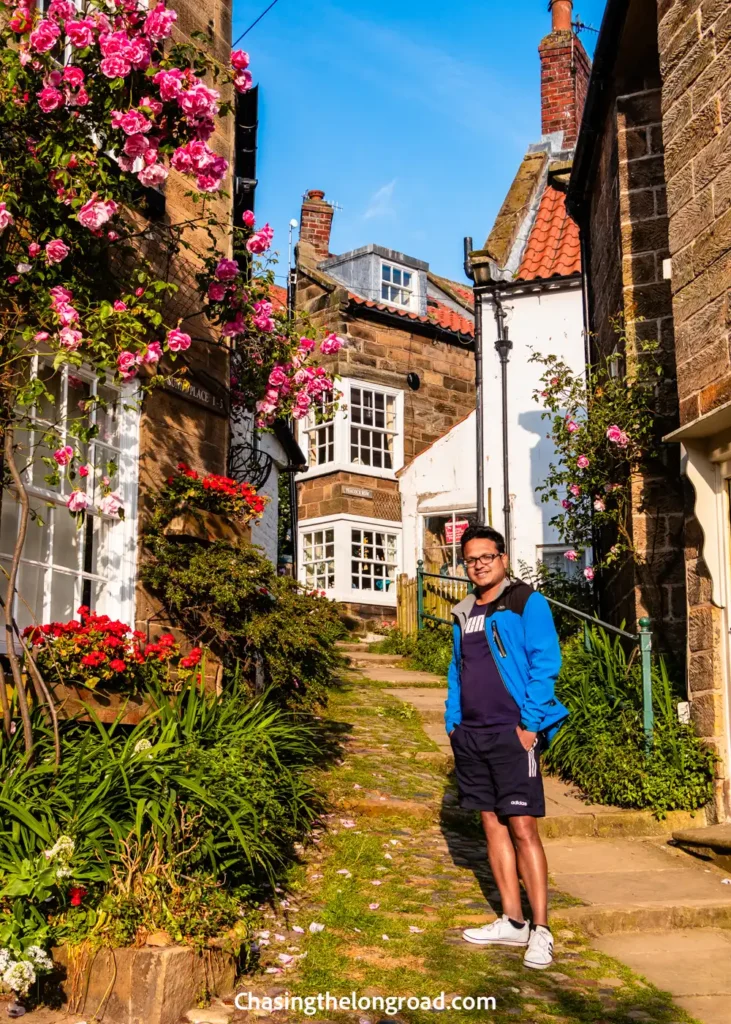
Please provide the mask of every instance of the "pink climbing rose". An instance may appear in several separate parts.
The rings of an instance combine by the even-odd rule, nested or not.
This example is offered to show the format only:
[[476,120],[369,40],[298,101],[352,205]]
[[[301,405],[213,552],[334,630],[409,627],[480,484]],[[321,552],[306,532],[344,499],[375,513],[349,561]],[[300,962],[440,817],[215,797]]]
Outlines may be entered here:
[[595,575],[594,569],[591,567],[586,567],[583,572],[584,577],[589,581],[591,581],[594,579]]
[[607,430],[606,435],[609,441],[623,448],[627,447],[630,440],[629,435],[622,430],[616,424],[610,426]]
[[571,549],[563,553],[565,558],[571,562],[575,562],[578,558],[578,554],[575,550]]
[[66,505],[70,512],[76,514],[84,511],[90,504],[90,499],[84,491],[78,490],[73,490],[67,500]]
[[55,238],[46,245],[45,250],[47,258],[50,263],[59,263],[64,260],[69,253],[70,249],[61,239]]
[[190,347],[191,343],[191,337],[178,329],[174,329],[168,332],[167,339],[168,349],[173,352],[184,351]]
[[74,452],[72,446],[66,445],[54,451],[53,457],[59,466],[67,466],[72,461]]
[[578,468],[583,469],[588,468],[590,461],[587,456],[582,454],[578,458],[576,463]]

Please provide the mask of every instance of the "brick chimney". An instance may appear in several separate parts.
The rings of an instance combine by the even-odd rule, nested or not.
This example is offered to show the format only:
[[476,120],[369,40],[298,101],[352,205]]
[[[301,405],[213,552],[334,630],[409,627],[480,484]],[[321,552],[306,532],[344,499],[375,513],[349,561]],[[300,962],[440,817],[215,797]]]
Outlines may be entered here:
[[587,91],[590,72],[590,62],[582,43],[573,31],[571,22],[573,4],[572,0],[551,0],[552,32],[540,42],[539,51],[541,66],[541,108],[542,134],[547,135],[559,131],[563,131],[563,148],[567,149],[575,147]]
[[329,252],[331,225],[334,211],[332,205],[324,200],[325,193],[320,190],[310,190],[303,201],[301,209],[299,241],[311,244],[318,259],[328,258]]

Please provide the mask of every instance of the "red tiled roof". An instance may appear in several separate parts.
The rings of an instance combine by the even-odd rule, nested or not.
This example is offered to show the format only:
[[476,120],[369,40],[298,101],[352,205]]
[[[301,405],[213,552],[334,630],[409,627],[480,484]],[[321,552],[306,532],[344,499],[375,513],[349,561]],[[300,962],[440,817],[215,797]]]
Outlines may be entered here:
[[579,236],[578,227],[566,210],[564,193],[549,185],[544,191],[516,278],[522,280],[544,279],[575,274],[581,271]]
[[275,284],[271,284],[269,289],[270,299],[275,310],[287,309],[287,289]]
[[349,299],[357,304],[391,313],[395,313],[403,318],[428,324],[436,324],[441,327],[452,332],[470,337],[474,336],[474,327],[472,322],[438,301],[435,306],[429,306],[429,315],[422,316],[404,309],[382,303],[364,299],[350,292]]
[[474,306],[474,295],[472,289],[466,286],[453,282],[451,282],[453,289],[457,294],[471,305]]

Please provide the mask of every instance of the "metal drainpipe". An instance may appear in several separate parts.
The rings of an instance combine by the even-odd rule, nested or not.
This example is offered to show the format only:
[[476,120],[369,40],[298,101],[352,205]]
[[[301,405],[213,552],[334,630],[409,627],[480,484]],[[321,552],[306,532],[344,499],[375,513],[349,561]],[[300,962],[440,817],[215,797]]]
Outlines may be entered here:
[[483,291],[475,287],[475,311],[474,315],[475,345],[475,376],[476,410],[476,506],[478,523],[486,524],[484,469],[485,465],[484,444],[484,396],[482,347],[483,343],[482,313]]
[[[292,578],[298,580],[298,503],[297,488],[294,471],[290,471],[289,476],[290,510],[290,524],[292,551]],[[287,314],[290,321],[294,319],[297,272],[295,267],[289,267],[287,283]],[[293,432],[293,421],[290,419],[289,427]]]
[[511,519],[509,472],[509,435],[508,412],[508,380],[507,371],[509,359],[509,353],[512,348],[512,343],[508,337],[508,331],[505,325],[505,314],[501,299],[495,289],[493,293],[494,313],[497,329],[497,339],[495,343],[495,347],[500,359],[501,373],[502,413],[502,451],[504,503],[503,507],[505,548],[510,563],[512,552]]

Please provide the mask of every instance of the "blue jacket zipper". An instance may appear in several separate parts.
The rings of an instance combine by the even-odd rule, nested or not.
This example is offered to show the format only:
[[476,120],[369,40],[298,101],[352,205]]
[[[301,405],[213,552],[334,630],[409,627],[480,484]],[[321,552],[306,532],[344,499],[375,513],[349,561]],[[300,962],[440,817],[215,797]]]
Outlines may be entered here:
[[[497,648],[501,658],[507,658],[507,654],[499,634],[496,623],[492,619],[491,626],[493,636],[493,640]],[[515,697],[511,692],[506,683],[500,666],[499,659],[494,659],[497,670],[506,691],[513,701],[517,704]],[[486,635],[487,633],[487,625],[486,627]],[[488,639],[487,637],[489,646],[489,636]]]

